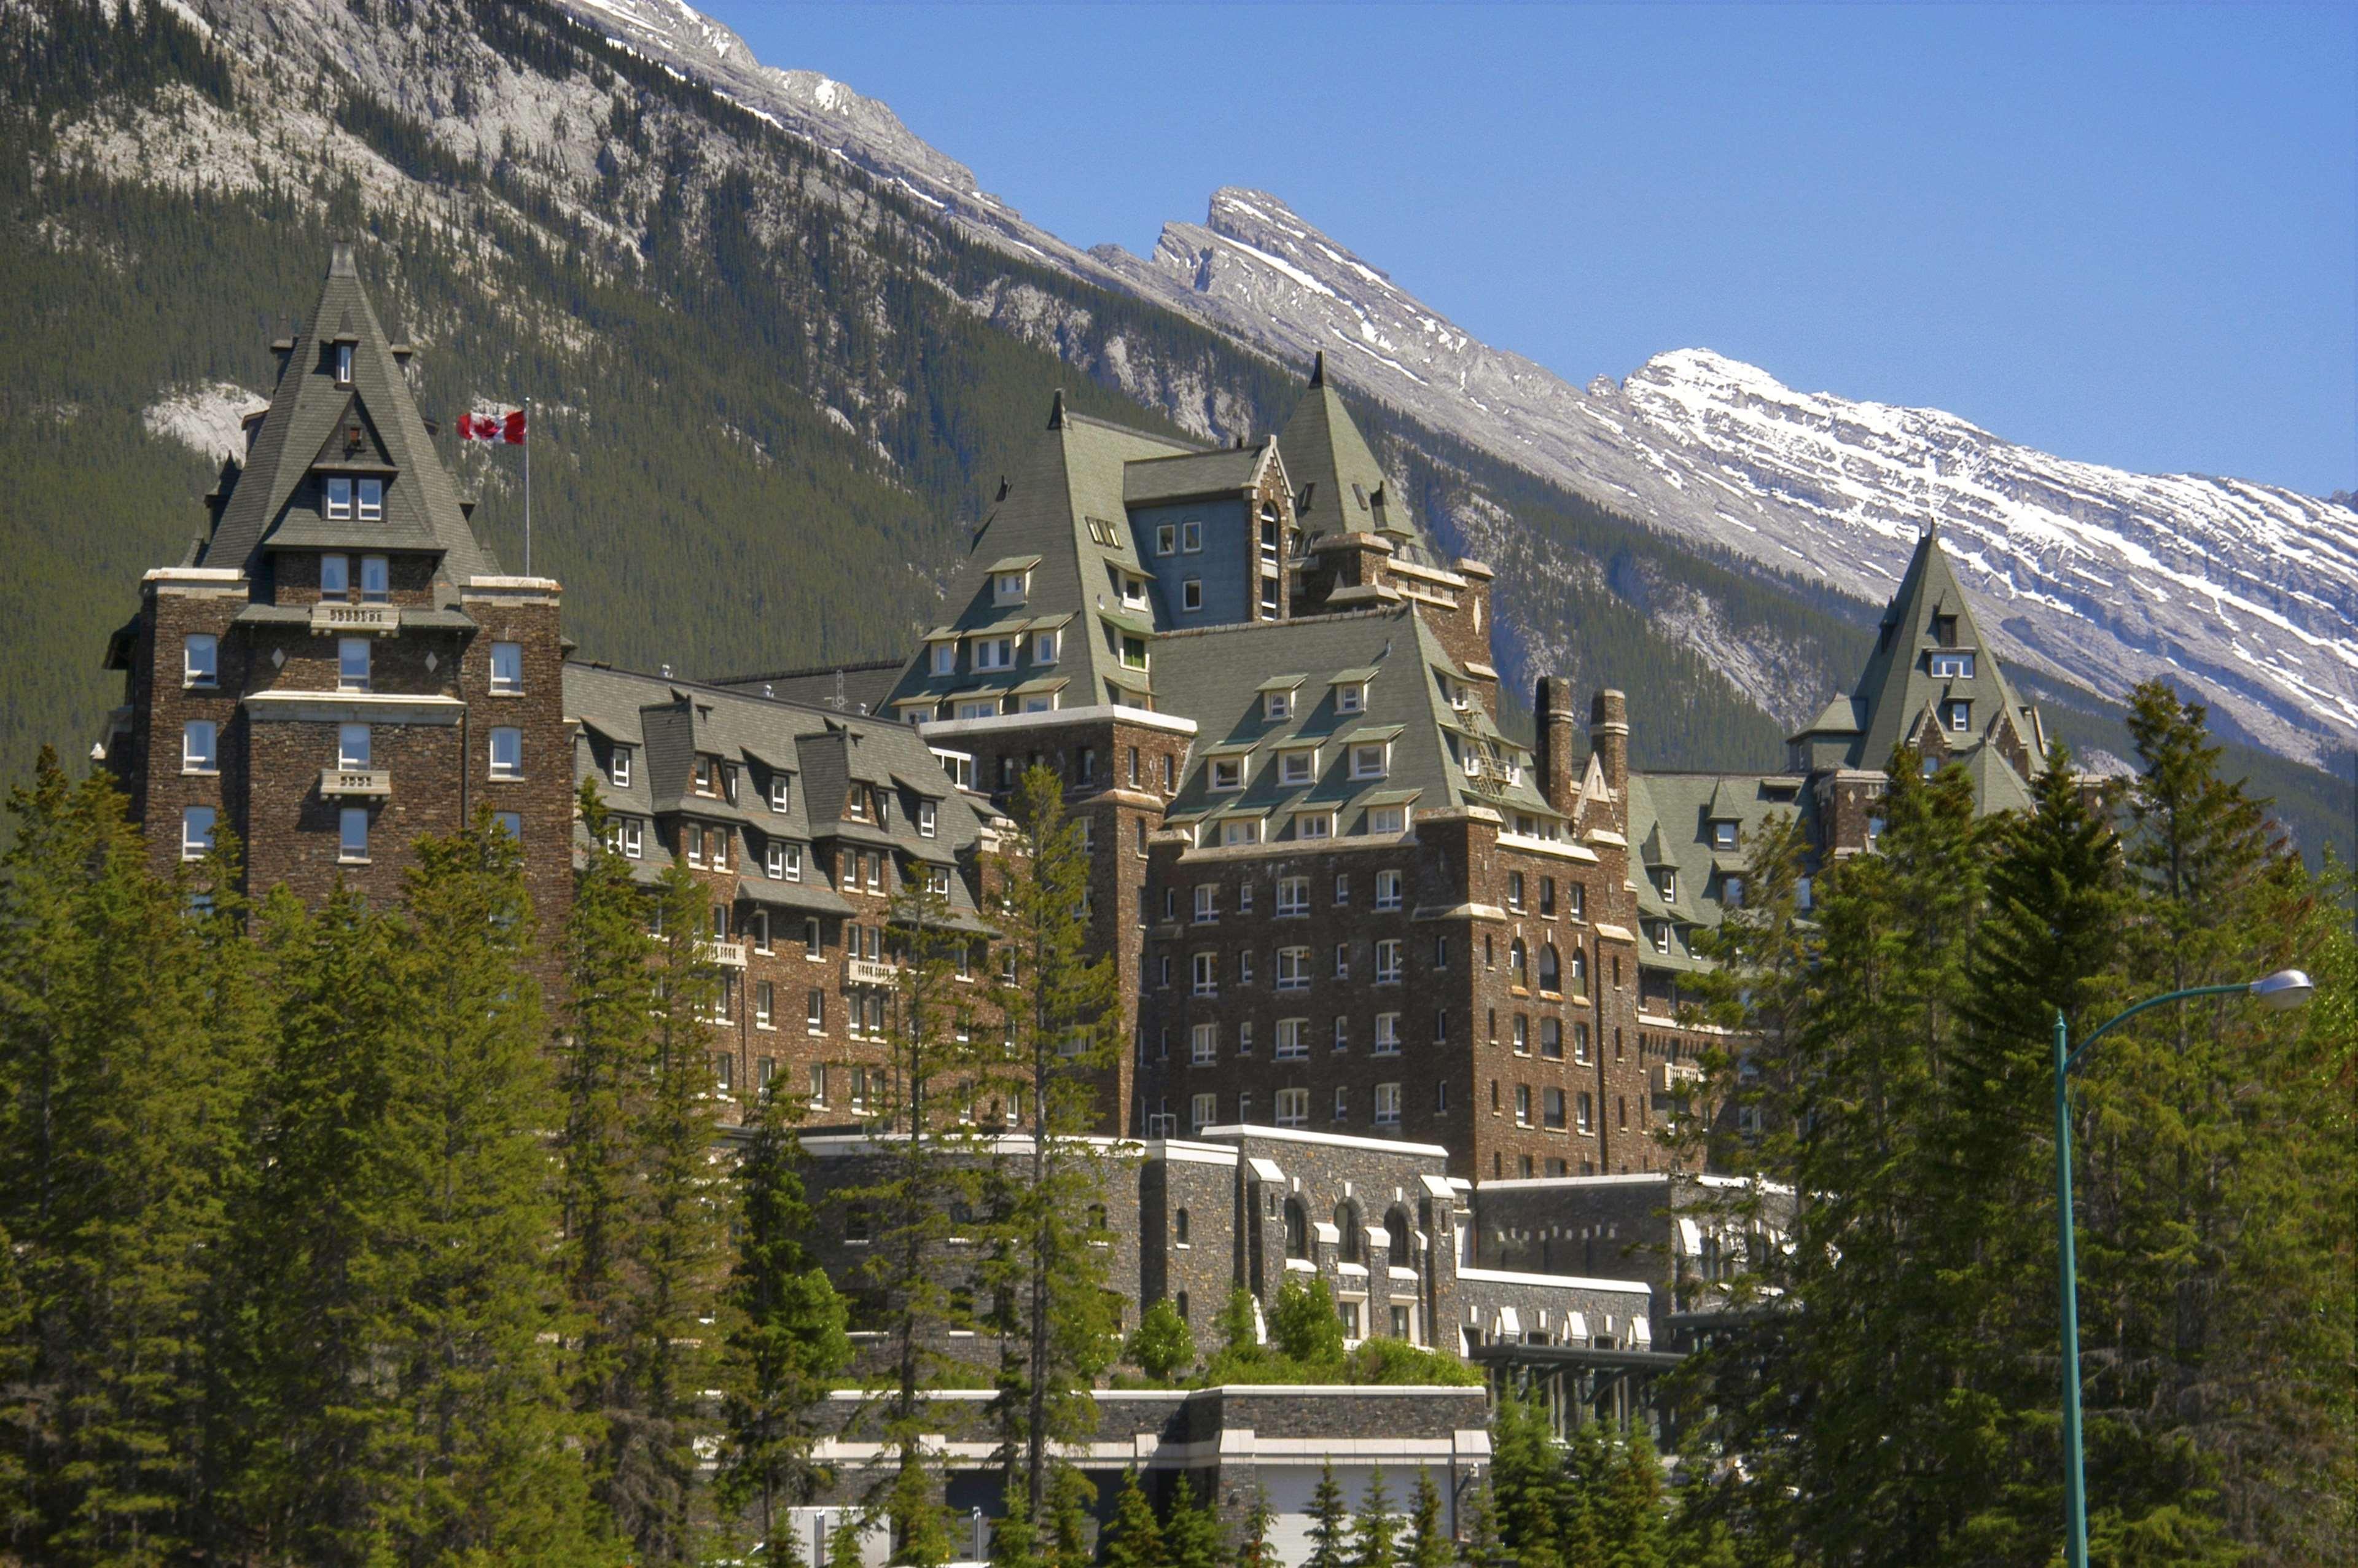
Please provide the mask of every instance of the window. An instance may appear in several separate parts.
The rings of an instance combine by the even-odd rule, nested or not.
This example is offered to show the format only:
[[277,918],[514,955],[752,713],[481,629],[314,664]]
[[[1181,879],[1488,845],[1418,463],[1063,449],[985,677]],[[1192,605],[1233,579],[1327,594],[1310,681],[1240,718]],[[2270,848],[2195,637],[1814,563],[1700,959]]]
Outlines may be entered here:
[[183,686],[190,687],[209,687],[217,685],[217,638],[211,634],[191,634],[183,641]]
[[350,585],[349,557],[341,554],[323,554],[319,561],[319,585],[322,597],[341,597],[348,593]]
[[1518,871],[1508,872],[1507,907],[1510,912],[1520,913],[1524,910],[1525,884],[1524,873]]
[[[1306,1088],[1288,1088],[1277,1091],[1275,1098],[1275,1125],[1283,1128],[1300,1128],[1307,1125],[1308,1092]],[[1306,1250],[1306,1238],[1303,1251],[1294,1251],[1293,1242],[1292,1210],[1289,1214],[1289,1255],[1301,1257]]]
[[[754,1022],[757,1028],[767,1029],[773,1027],[774,986],[771,981],[760,981],[755,986]],[[767,950],[764,943],[763,950]]]
[[1571,881],[1566,887],[1566,914],[1569,918],[1575,921],[1585,921],[1585,884]]
[[1280,917],[1307,916],[1308,912],[1308,879],[1304,877],[1285,877],[1278,880],[1275,914]]
[[1515,1089],[1514,1105],[1514,1119],[1518,1126],[1528,1126],[1531,1124],[1531,1097],[1530,1085],[1517,1085]]
[[1403,979],[1402,940],[1398,938],[1379,939],[1375,945],[1375,979],[1378,984],[1399,984]]
[[1587,993],[1587,972],[1585,952],[1576,946],[1573,950],[1570,963],[1571,990],[1574,995],[1585,997]]
[[1186,553],[1196,553],[1202,549],[1202,524],[1199,521],[1188,520],[1182,524],[1182,548]]
[[495,779],[514,780],[523,777],[522,758],[522,730],[513,727],[495,727],[490,730],[490,776]]
[[1336,1053],[1347,1053],[1348,1048],[1348,1028],[1347,1014],[1336,1014],[1332,1022],[1332,1050]]
[[935,676],[948,676],[955,672],[957,654],[956,643],[951,641],[939,641],[929,645],[929,672]]
[[1659,954],[1667,955],[1671,952],[1671,924],[1667,921],[1648,922],[1649,934],[1653,949]]
[[[361,580],[362,597],[364,601],[380,603],[386,602],[390,598],[389,558],[381,555],[367,555],[361,558]],[[370,516],[365,502],[368,483],[362,485],[363,498],[362,517]]]
[[1014,661],[1015,639],[1002,636],[977,639],[974,645],[974,666],[978,671],[999,670],[1011,668]]
[[801,882],[803,876],[803,854],[801,846],[773,842],[767,849],[767,873],[772,879],[794,882]]
[[1444,935],[1437,935],[1434,939],[1433,955],[1433,968],[1437,970],[1446,970],[1448,967],[1448,937]]
[[1866,826],[1866,843],[1871,849],[1877,843],[1885,827],[1884,819],[1880,816],[1868,817]]
[[[807,991],[806,1022],[806,1032],[815,1034],[824,1033],[824,992],[817,989],[812,989]],[[822,1075],[815,1084],[814,1098],[824,1103],[825,1084]],[[814,1071],[824,1073],[822,1068]]]
[[1677,898],[1677,874],[1674,869],[1665,867],[1656,869],[1653,873],[1655,887],[1660,898],[1666,903],[1675,903]]
[[633,747],[619,744],[612,747],[609,770],[611,782],[616,788],[627,788],[631,784],[633,770]]
[[1191,1033],[1191,1051],[1190,1063],[1194,1065],[1208,1065],[1217,1062],[1217,1044],[1218,1027],[1216,1022],[1199,1022],[1193,1026]]
[[1577,1130],[1584,1134],[1592,1131],[1591,1095],[1585,1091],[1577,1096]]
[[1033,657],[1035,664],[1055,664],[1058,658],[1058,633],[1054,631],[1043,631],[1034,634],[1033,641]]
[[1946,646],[1955,643],[1957,618],[1952,614],[1936,614],[1931,619],[1930,634],[1936,643]]
[[1526,946],[1520,938],[1510,941],[1509,959],[1509,980],[1511,987],[1523,988],[1528,986],[1528,957]]
[[997,572],[993,577],[994,601],[1002,604],[1022,603],[1026,596],[1028,572],[1022,570]]
[[1253,979],[1253,952],[1249,949],[1240,949],[1237,956],[1237,978],[1239,984],[1250,985]]
[[1511,1022],[1512,1051],[1518,1055],[1528,1055],[1530,1052],[1529,1017],[1525,1014],[1518,1013],[1513,1015]]
[[343,769],[365,769],[372,766],[372,734],[370,725],[346,722],[339,726],[338,747],[338,767]]
[[1303,812],[1295,816],[1295,837],[1300,839],[1323,840],[1334,838],[1335,815],[1332,811]]
[[325,516],[336,520],[350,520],[352,515],[352,481],[347,477],[331,477],[326,481],[325,502]]
[[1254,1024],[1249,1019],[1238,1022],[1236,1054],[1239,1056],[1250,1056],[1253,1046]]
[[1254,908],[1254,883],[1249,880],[1240,880],[1238,890],[1238,908],[1240,914],[1249,914]]
[[1356,714],[1364,710],[1367,687],[1360,683],[1345,683],[1335,687],[1336,712],[1342,715]]
[[1190,1114],[1191,1129],[1196,1130],[1214,1124],[1217,1119],[1217,1097],[1216,1093],[1200,1093],[1192,1097]]
[[1540,1028],[1540,1055],[1542,1059],[1561,1060],[1563,1055],[1562,1020],[1552,1017],[1541,1017]]
[[1334,972],[1336,979],[1348,979],[1350,946],[1347,942],[1336,944],[1334,955]]
[[1973,679],[1974,675],[1974,654],[1970,652],[1931,654],[1929,661],[1929,673],[1935,679]]
[[343,638],[339,640],[339,690],[364,692],[371,689],[371,643],[367,638]]
[[1542,944],[1540,954],[1538,980],[1540,990],[1550,992],[1559,991],[1561,988],[1561,976],[1559,954],[1552,943]]
[[1156,551],[1159,556],[1167,556],[1174,554],[1175,549],[1176,531],[1174,524],[1163,524],[1157,526],[1156,534]]
[[1562,1088],[1550,1087],[1544,1090],[1542,1103],[1543,1126],[1550,1130],[1563,1131],[1565,1127],[1565,1094]]
[[1182,581],[1182,609],[1187,611],[1201,611],[1204,603],[1203,585],[1199,579],[1189,578]]
[[200,860],[211,851],[217,814],[215,808],[209,806],[187,806],[183,810],[181,857],[185,861]]
[[1953,732],[1963,732],[1969,730],[1971,726],[1971,702],[1964,700],[1951,700],[1944,704],[1944,721],[1947,729]]
[[1206,997],[1217,996],[1218,991],[1217,954],[1209,952],[1198,952],[1192,955],[1192,994]]
[[[1346,1086],[1336,1086],[1334,1094],[1332,1120],[1338,1123],[1347,1121],[1348,1114],[1348,1091]],[[1356,1252],[1357,1231],[1356,1227],[1345,1231],[1347,1248]]]
[[1407,828],[1408,817],[1406,806],[1373,806],[1367,812],[1367,832],[1372,836],[1392,836],[1404,833]]
[[1351,749],[1351,777],[1356,778],[1374,778],[1386,776],[1388,770],[1388,745],[1382,742],[1354,744]]
[[1401,906],[1401,874],[1398,870],[1379,871],[1376,877],[1375,907],[1379,912],[1398,911]]
[[946,898],[950,892],[950,872],[946,868],[928,868],[926,883],[928,893]]
[[351,863],[366,862],[369,858],[369,811],[364,807],[344,807],[340,812],[339,861]]
[[1373,1053],[1378,1055],[1395,1055],[1400,1050],[1400,1023],[1401,1014],[1395,1011],[1376,1014]]
[[1227,819],[1220,826],[1220,842],[1223,847],[1241,847],[1260,842],[1260,822],[1257,817]]
[[994,717],[999,713],[999,705],[996,699],[961,701],[956,705],[956,717],[959,719],[975,719]]
[[[522,644],[512,642],[495,642],[491,644],[490,689],[494,694],[516,694],[523,690]],[[617,754],[626,758],[628,750],[617,747]],[[622,768],[627,773],[627,760]]]
[[520,840],[522,836],[523,818],[520,813],[513,811],[502,811],[493,813],[494,826],[511,839]]
[[1194,920],[1197,923],[1212,923],[1217,920],[1217,884],[1204,883],[1195,885],[1194,896]]
[[1714,820],[1712,824],[1713,847],[1716,850],[1733,850],[1738,847],[1738,823],[1726,820]]
[[1721,901],[1725,907],[1732,909],[1743,907],[1743,878],[1736,876],[1723,877]]
[[1590,1043],[1589,1025],[1584,1022],[1575,1022],[1574,1025],[1574,1057],[1578,1064],[1586,1065],[1590,1060]]
[[216,723],[211,720],[191,720],[184,723],[182,769],[183,773],[210,773],[217,772]]
[[332,368],[335,384],[341,386],[350,386],[353,382],[353,345],[347,343],[335,344],[332,351]]
[[1299,1017],[1279,1020],[1273,1057],[1280,1060],[1302,1059],[1307,1055],[1307,1021]]
[[1148,603],[1148,583],[1146,579],[1124,573],[1119,576],[1119,589],[1121,601],[1125,608],[1137,609],[1146,608]]
[[1263,694],[1264,720],[1278,721],[1289,719],[1293,715],[1293,693],[1291,689],[1269,691]]
[[1175,1245],[1187,1246],[1191,1244],[1189,1210],[1182,1206],[1174,1209],[1173,1215],[1173,1240]]
[[1276,987],[1280,991],[1307,989],[1310,984],[1309,949],[1304,946],[1279,948],[1277,956]]

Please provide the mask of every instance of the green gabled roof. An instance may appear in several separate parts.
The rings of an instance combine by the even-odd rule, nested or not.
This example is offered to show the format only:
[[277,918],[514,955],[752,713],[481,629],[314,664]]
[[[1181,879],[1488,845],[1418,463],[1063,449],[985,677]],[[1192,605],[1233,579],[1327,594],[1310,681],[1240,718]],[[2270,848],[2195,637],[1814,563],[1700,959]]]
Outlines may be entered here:
[[[1725,913],[1718,877],[1732,871],[1739,876],[1761,827],[1774,815],[1808,815],[1815,804],[1792,774],[1647,773],[1631,775],[1628,790],[1629,841],[1639,847],[1632,858],[1639,915],[1646,920],[1668,918],[1683,925],[1716,926]],[[1649,943],[1640,944],[1640,963],[1652,967],[1693,968],[1682,936],[1669,956],[1657,954]],[[1711,824],[1715,820],[1737,823],[1739,844],[1733,852],[1714,850]],[[1665,867],[1677,871],[1676,902],[1665,904],[1650,873]]]
[[1129,506],[1149,506],[1191,499],[1236,494],[1255,486],[1266,463],[1276,460],[1272,442],[1266,438],[1257,446],[1151,458],[1129,463],[1124,475],[1124,500]]
[[[1124,467],[1133,462],[1195,453],[1188,444],[1067,412],[1059,393],[1046,424],[1009,481],[1007,492],[985,521],[946,596],[953,613],[945,629],[962,635],[1013,616],[1036,623],[1061,614],[1083,614],[1085,619],[1062,639],[1055,665],[1033,667],[1027,644],[1013,672],[997,672],[999,676],[1055,673],[1071,678],[1076,690],[1094,695],[1120,666],[1092,613],[1151,633],[1153,621],[1118,612],[1112,562],[1134,571],[1122,547],[1101,546],[1091,536],[1089,518],[1125,518]],[[921,695],[945,696],[978,684],[970,669],[932,677],[927,653],[921,649],[894,684],[888,703]],[[1036,557],[1023,606],[994,604],[990,568],[999,561]]]
[[[1878,626],[1877,643],[1849,700],[1850,722],[1840,723],[1841,698],[1812,730],[1827,734],[1855,733],[1844,759],[1847,766],[1868,770],[1884,768],[1894,747],[1912,736],[1928,708],[1937,714],[1942,702],[1960,698],[1973,703],[1972,740],[1961,735],[1952,741],[1952,755],[1976,748],[1999,713],[2015,714],[2022,704],[2006,679],[1996,656],[1979,631],[1969,602],[1939,543],[1937,530],[1928,530],[1920,539],[1905,574]],[[1928,655],[1936,651],[1971,652],[1974,672],[1971,678],[1934,677],[1928,667]],[[1931,633],[1936,616],[1954,617],[1954,636],[1937,644]]]
[[[489,549],[476,537],[461,509],[455,483],[436,452],[400,364],[361,284],[350,246],[337,245],[312,318],[297,335],[242,470],[233,481],[203,557],[205,566],[252,570],[256,554],[267,546],[438,550],[441,557],[438,576],[450,586],[501,570]],[[370,460],[390,470],[381,524],[324,519],[314,507],[295,503],[304,483],[355,410],[362,414]],[[352,386],[339,386],[322,351],[341,340],[354,346]]]
[[1321,351],[1305,391],[1279,434],[1278,441],[1296,500],[1297,523],[1308,535],[1383,532],[1394,541],[1396,558],[1441,568],[1447,565],[1416,524],[1402,497],[1387,492],[1384,472],[1325,373]]

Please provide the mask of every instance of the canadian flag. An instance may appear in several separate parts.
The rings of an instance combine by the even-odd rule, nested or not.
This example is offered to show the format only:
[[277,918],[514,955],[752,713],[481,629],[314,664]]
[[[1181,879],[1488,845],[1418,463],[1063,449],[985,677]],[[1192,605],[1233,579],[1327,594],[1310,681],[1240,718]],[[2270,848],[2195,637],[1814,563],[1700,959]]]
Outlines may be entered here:
[[526,438],[526,416],[521,408],[503,414],[460,414],[457,425],[457,433],[461,440],[523,445]]

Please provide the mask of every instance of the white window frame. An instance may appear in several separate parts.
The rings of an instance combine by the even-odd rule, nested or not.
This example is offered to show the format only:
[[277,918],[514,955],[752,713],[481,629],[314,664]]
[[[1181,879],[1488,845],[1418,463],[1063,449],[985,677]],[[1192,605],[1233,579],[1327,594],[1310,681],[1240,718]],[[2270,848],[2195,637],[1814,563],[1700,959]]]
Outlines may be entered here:
[[1189,578],[1182,581],[1182,611],[1197,611],[1204,608],[1203,584],[1200,579]]
[[1367,829],[1369,836],[1392,836],[1406,833],[1410,820],[1408,808],[1402,805],[1370,807],[1367,814]]
[[1272,1056],[1277,1060],[1306,1059],[1308,1053],[1307,1018],[1284,1018],[1278,1021]]
[[523,651],[521,643],[494,641],[491,645],[490,661],[490,691],[495,695],[516,695],[523,693]]
[[1364,710],[1367,687],[1364,683],[1347,682],[1336,687],[1336,710],[1338,715],[1358,714]]
[[1059,661],[1059,633],[1052,629],[1034,633],[1033,643],[1033,662],[1041,665],[1053,665]]
[[1305,876],[1290,876],[1278,879],[1274,915],[1280,918],[1306,917],[1309,913],[1309,879]]
[[622,851],[627,859],[641,860],[644,854],[644,829],[640,819],[625,817],[621,820]]
[[1395,1082],[1385,1082],[1374,1086],[1372,1123],[1379,1127],[1398,1127],[1401,1120],[1401,1084]]
[[1403,943],[1401,938],[1380,938],[1376,942],[1375,984],[1401,984],[1404,977]]
[[1350,776],[1355,779],[1380,778],[1388,776],[1390,742],[1354,742],[1350,749]]
[[1181,532],[1181,552],[1186,554],[1199,553],[1203,546],[1203,525],[1200,520],[1191,520],[1183,521]]
[[1193,922],[1196,924],[1214,924],[1218,920],[1217,896],[1219,888],[1214,883],[1199,883],[1194,888]]
[[1315,780],[1317,752],[1316,748],[1294,748],[1280,752],[1280,784],[1287,785],[1311,784]]
[[996,717],[1000,710],[999,700],[991,699],[960,701],[956,706],[956,717],[961,720],[983,719]]
[[1206,1092],[1194,1095],[1191,1100],[1191,1130],[1197,1130],[1217,1122],[1217,1093]]
[[930,645],[930,674],[936,676],[948,676],[955,672],[957,657],[957,646],[954,641],[936,641]]
[[1205,1022],[1192,1025],[1190,1043],[1190,1062],[1192,1065],[1209,1065],[1217,1062],[1217,1022]]
[[331,476],[326,481],[323,502],[323,516],[332,520],[351,520],[352,514],[352,481],[347,476]]
[[1156,553],[1163,557],[1176,553],[1177,532],[1174,524],[1166,523],[1158,524],[1156,534]]
[[373,737],[371,727],[364,723],[340,723],[338,727],[338,768],[351,770],[373,768]]
[[1260,842],[1260,821],[1258,817],[1227,818],[1222,824],[1221,842],[1224,847],[1246,847]]
[[1274,984],[1279,991],[1297,991],[1309,989],[1312,982],[1310,951],[1306,946],[1294,946],[1278,948]]
[[1217,757],[1212,759],[1207,787],[1212,791],[1226,792],[1239,791],[1245,787],[1246,771],[1244,760],[1239,757]]
[[348,593],[351,584],[350,557],[341,553],[323,553],[319,558],[319,583],[322,597],[342,597]]
[[355,516],[358,521],[382,521],[384,510],[384,481],[380,478],[369,477],[360,479],[355,485]]
[[1296,839],[1321,840],[1331,839],[1335,835],[1335,815],[1331,810],[1297,814],[1294,819]]
[[1397,870],[1379,870],[1376,878],[1375,909],[1379,912],[1396,912],[1402,907],[1403,873]]
[[1263,719],[1269,721],[1282,721],[1293,718],[1293,692],[1289,690],[1273,690],[1263,694]]
[[372,640],[364,637],[348,637],[339,639],[338,690],[366,692],[373,689]]
[[1930,656],[1929,672],[1933,679],[1973,679],[1974,675],[1974,654],[1970,652],[1957,653],[1935,653]]
[[616,744],[611,749],[609,776],[613,788],[626,788],[630,786],[633,769],[633,747],[623,744]]
[[1217,953],[1209,951],[1196,951],[1191,957],[1191,994],[1197,997],[1217,997],[1218,993],[1218,961]]
[[1275,1097],[1274,1125],[1279,1127],[1302,1128],[1307,1125],[1308,1089],[1296,1087],[1277,1090]]
[[215,721],[208,719],[193,719],[183,722],[182,773],[212,774],[219,772],[218,741],[218,727]]
[[520,727],[496,726],[489,730],[489,776],[495,780],[513,781],[524,778],[523,746],[523,731]]
[[208,806],[189,806],[182,809],[181,859],[185,861],[200,860],[211,851],[218,817],[217,808]]
[[992,584],[994,604],[1019,604],[1027,601],[1029,570],[994,572]]
[[212,687],[218,686],[218,638],[213,633],[189,634],[183,641],[183,688]]
[[1372,1054],[1379,1056],[1398,1055],[1401,1048],[1400,1022],[1402,1015],[1397,1011],[1388,1011],[1376,1014]]
[[1736,849],[1738,846],[1738,824],[1731,820],[1720,819],[1713,822],[1713,848],[1718,850]]
[[973,668],[979,671],[1000,671],[1012,668],[1015,662],[1015,638],[1009,636],[976,638],[973,643]]

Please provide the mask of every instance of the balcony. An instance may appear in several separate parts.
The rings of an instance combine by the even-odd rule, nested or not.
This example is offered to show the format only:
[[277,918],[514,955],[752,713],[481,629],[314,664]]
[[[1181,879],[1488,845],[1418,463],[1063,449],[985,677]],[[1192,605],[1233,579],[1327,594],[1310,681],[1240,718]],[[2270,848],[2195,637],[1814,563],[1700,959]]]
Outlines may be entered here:
[[892,987],[898,985],[900,969],[897,965],[857,958],[846,959],[846,985]]
[[738,968],[745,968],[747,962],[747,947],[743,942],[711,939],[700,945],[699,955],[703,961],[719,966]]
[[315,633],[329,633],[385,634],[398,633],[400,622],[399,607],[384,602],[354,603],[324,600],[315,602],[310,609],[310,630]]
[[319,794],[324,797],[384,798],[390,796],[390,771],[380,769],[322,768],[319,784]]
[[1666,1094],[1683,1094],[1701,1085],[1704,1071],[1698,1063],[1674,1061],[1657,1064],[1653,1069],[1653,1092]]

